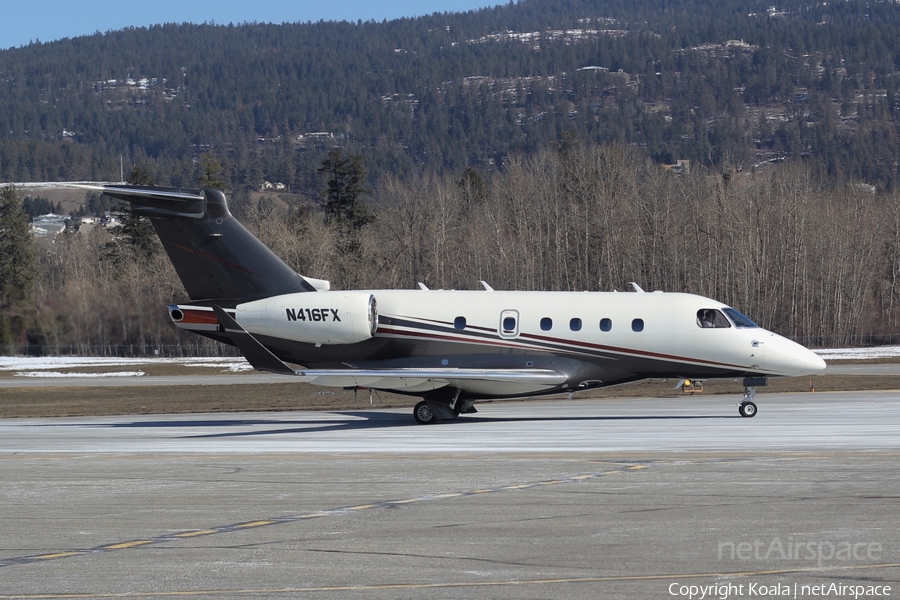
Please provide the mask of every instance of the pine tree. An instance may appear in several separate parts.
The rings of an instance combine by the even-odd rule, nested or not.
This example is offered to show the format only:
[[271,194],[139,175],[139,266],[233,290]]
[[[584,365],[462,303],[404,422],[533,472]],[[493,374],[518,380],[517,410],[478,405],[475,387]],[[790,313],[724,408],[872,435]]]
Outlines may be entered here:
[[[137,253],[141,258],[149,258],[157,252],[160,246],[152,225],[147,217],[135,215],[129,208],[124,214],[121,231],[122,235],[128,242],[133,252]],[[134,166],[130,175],[127,180],[131,185],[156,185],[149,173],[140,167]]]
[[328,157],[317,171],[327,177],[325,213],[328,222],[347,226],[353,229],[358,229],[375,219],[359,196],[369,194],[370,190],[365,187],[366,170],[363,164],[363,156],[356,154],[352,154],[345,158],[340,150],[328,152]]
[[203,187],[207,187],[224,190],[225,186],[223,167],[213,152],[206,152],[199,157],[199,166],[201,170],[198,180]]
[[0,346],[23,341],[33,302],[33,297],[36,275],[36,261],[29,221],[14,186],[6,186],[0,193]]

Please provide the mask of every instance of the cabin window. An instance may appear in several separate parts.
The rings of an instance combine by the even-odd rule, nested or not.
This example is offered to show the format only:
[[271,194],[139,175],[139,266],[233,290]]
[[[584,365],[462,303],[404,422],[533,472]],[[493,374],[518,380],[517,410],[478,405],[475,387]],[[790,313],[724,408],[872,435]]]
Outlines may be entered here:
[[553,324],[552,319],[548,317],[543,317],[540,322],[540,326],[541,330],[546,331],[551,331]]
[[516,321],[515,317],[508,316],[503,319],[502,325],[504,332],[512,332],[516,330]]
[[719,310],[715,309],[700,309],[697,313],[697,324],[702,328],[730,328],[731,324]]
[[724,312],[731,318],[737,328],[758,328],[759,326],[749,318],[733,308],[723,308]]
[[463,316],[457,316],[454,321],[454,328],[458,330],[462,330],[466,328],[467,322],[466,318]]
[[608,318],[604,318],[600,320],[599,327],[601,331],[607,332],[612,329],[612,320]]
[[635,332],[642,332],[644,328],[644,323],[643,319],[637,318],[632,321],[632,330]]
[[579,318],[572,318],[569,323],[571,331],[580,331],[582,328],[582,320]]

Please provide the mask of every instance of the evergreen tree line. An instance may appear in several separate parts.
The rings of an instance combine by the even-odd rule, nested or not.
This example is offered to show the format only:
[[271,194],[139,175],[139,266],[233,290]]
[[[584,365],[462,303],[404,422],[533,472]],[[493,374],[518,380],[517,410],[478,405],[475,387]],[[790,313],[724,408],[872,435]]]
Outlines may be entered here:
[[267,179],[308,195],[316,190],[315,170],[335,147],[366,156],[372,183],[385,173],[407,177],[425,168],[454,174],[467,167],[500,171],[510,156],[542,151],[569,132],[583,142],[637,146],[659,163],[685,159],[712,168],[802,157],[837,182],[865,182],[890,191],[900,182],[900,130],[898,126],[900,70],[900,3],[857,0],[809,4],[788,0],[770,11],[770,3],[759,0],[525,0],[488,9],[382,22],[213,25],[171,24],[125,30],[0,51],[0,181],[118,180],[120,157],[145,169],[162,185],[192,185],[194,160],[210,149],[222,158],[227,186],[255,189]]
[[[682,291],[713,297],[738,308],[765,327],[812,345],[853,343],[868,335],[900,334],[898,274],[900,270],[900,194],[873,194],[857,185],[835,185],[800,162],[768,174],[747,174],[730,168],[672,176],[634,149],[569,142],[551,150],[511,157],[503,172],[481,173],[471,168],[453,175],[425,169],[409,177],[384,177],[369,193],[360,185],[360,158],[334,155],[321,166],[333,199],[330,209],[269,207],[244,211],[244,224],[301,274],[330,280],[336,289],[414,288],[419,281],[434,289],[478,289],[482,279],[498,290],[629,290],[633,280],[647,290]],[[20,233],[24,221],[12,208],[16,191],[6,188],[0,222],[4,247],[0,251],[0,343],[87,347],[118,344],[165,345],[188,341],[169,322],[165,305],[187,300],[182,285],[145,220],[135,219],[128,230],[114,235],[99,227],[86,234],[60,235],[51,247],[36,247]]]

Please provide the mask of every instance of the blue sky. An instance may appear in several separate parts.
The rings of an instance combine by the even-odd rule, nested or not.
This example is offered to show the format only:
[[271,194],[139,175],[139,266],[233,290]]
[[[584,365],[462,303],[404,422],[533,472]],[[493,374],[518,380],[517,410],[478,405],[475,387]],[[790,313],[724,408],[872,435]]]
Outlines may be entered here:
[[285,22],[329,20],[377,20],[428,15],[437,12],[458,12],[506,3],[493,0],[384,0],[377,2],[363,0],[317,1],[303,0],[143,0],[5,0],[0,11],[0,49],[18,47],[38,40],[45,42],[134,26],[138,27],[161,23],[214,22],[221,24],[251,22]]

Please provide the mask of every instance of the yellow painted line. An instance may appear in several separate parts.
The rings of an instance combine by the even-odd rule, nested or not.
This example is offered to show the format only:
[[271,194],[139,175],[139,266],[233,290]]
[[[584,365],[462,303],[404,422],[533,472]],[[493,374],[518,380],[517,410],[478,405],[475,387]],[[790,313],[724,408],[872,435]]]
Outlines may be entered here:
[[237,528],[251,528],[273,524],[277,521],[266,520],[261,521],[257,521],[246,523],[241,524],[234,526]]
[[154,543],[154,540],[137,540],[135,541],[126,542],[105,546],[102,547],[105,549],[123,549],[141,546]]
[[646,468],[646,466],[642,465],[633,465],[635,466],[630,466],[625,469],[627,470],[637,470]]
[[480,489],[476,490],[473,490],[469,493],[474,494],[478,494],[489,493],[493,491],[495,491],[491,489]]
[[432,499],[439,499],[459,497],[462,496],[462,493],[448,493],[446,494],[442,494],[430,496],[427,498]]
[[411,503],[420,502],[424,499],[420,498],[413,498],[415,499],[397,500],[391,501],[388,503],[393,504],[404,504]]
[[593,475],[582,475],[578,476],[572,477],[573,480],[583,480],[590,479],[594,477]]
[[72,551],[68,552],[62,552],[56,553],[37,556],[36,558],[46,560],[67,557],[79,555],[85,553],[80,551]]
[[363,510],[375,507],[377,505],[373,504],[363,504],[365,505],[360,505],[352,507],[350,507],[346,510]]
[[316,513],[312,513],[295,517],[298,519],[309,519],[322,517],[329,516],[329,513],[325,512],[318,512]]
[[202,530],[187,532],[176,534],[172,537],[183,538],[187,538],[217,533],[217,530],[213,529],[206,529]]

